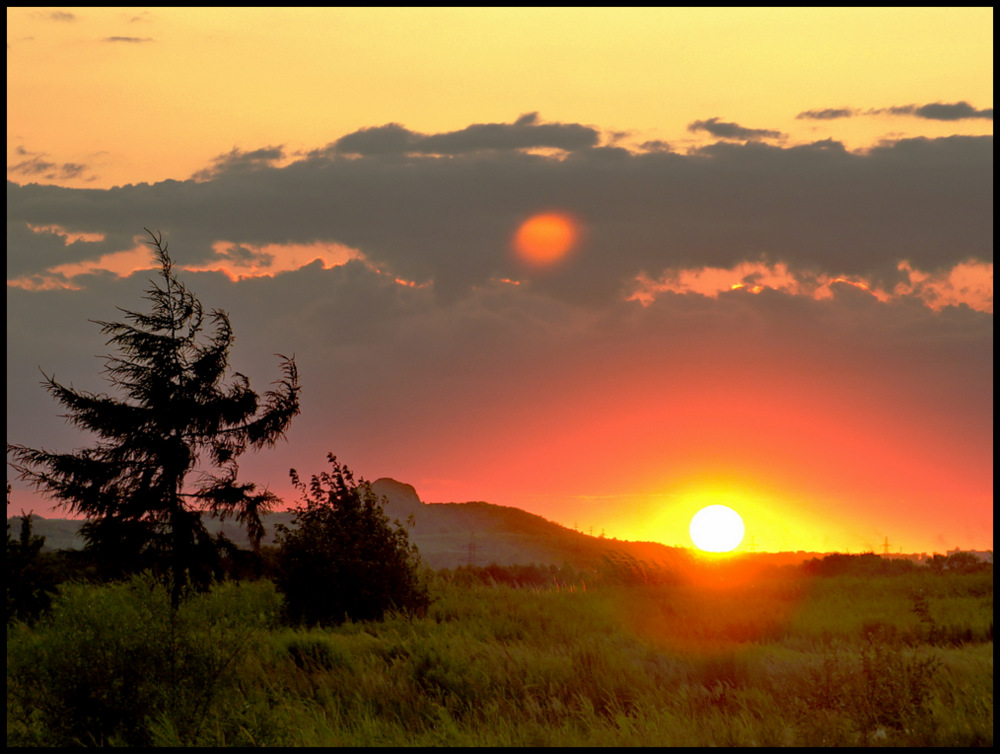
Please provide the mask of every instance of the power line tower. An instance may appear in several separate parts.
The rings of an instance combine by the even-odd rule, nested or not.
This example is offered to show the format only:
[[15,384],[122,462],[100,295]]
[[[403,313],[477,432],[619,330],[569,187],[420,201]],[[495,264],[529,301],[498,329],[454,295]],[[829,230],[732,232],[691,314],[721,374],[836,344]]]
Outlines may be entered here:
[[884,540],[883,547],[883,557],[888,557],[889,553],[889,541],[887,535]]

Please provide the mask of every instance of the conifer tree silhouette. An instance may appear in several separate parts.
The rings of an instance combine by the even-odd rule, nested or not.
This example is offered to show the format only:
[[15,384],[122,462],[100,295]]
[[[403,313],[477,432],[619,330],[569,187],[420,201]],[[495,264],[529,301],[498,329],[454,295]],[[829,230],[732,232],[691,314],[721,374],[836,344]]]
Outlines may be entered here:
[[[178,605],[185,582],[200,573],[199,562],[215,554],[216,546],[201,520],[203,511],[234,517],[244,526],[255,548],[264,534],[261,517],[278,499],[273,493],[250,482],[239,482],[237,458],[247,450],[271,447],[285,434],[292,418],[299,413],[299,382],[295,360],[279,354],[283,376],[262,398],[250,388],[248,377],[236,371],[227,382],[228,356],[234,337],[227,313],[217,309],[206,315],[199,300],[176,278],[162,235],[146,229],[161,270],[144,298],[153,304],[149,314],[122,309],[126,322],[96,322],[120,355],[107,357],[105,372],[109,381],[125,399],[77,390],[46,376],[43,385],[68,410],[67,421],[99,436],[97,446],[63,454],[8,443],[13,468],[36,488],[61,501],[60,505],[89,519],[82,529],[88,548],[103,562],[116,563],[121,571],[133,570],[148,562],[170,574],[172,603]],[[200,470],[197,486],[186,485],[189,473]],[[201,336],[207,319],[215,333]]]

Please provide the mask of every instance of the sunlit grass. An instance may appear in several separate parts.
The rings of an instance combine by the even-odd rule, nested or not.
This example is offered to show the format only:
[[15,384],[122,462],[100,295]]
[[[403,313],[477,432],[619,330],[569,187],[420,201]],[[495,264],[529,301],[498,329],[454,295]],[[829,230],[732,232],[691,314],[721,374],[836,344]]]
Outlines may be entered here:
[[[277,628],[266,613],[277,610],[269,583],[224,589],[205,598],[192,618],[193,637],[228,634],[207,630],[239,593],[255,605],[257,628],[233,664],[200,725],[193,726],[167,711],[149,721],[150,737],[159,745],[276,746],[815,745],[963,745],[992,743],[992,574],[919,574],[869,579],[789,577],[708,590],[690,584],[549,591],[434,581],[435,601],[422,619],[394,615],[383,621],[324,628]],[[43,710],[46,698],[23,693],[29,658],[40,642],[54,648],[64,641],[43,623],[33,629],[18,625],[8,630],[8,743],[52,744]],[[923,589],[930,619],[913,612],[915,590]],[[114,616],[104,616],[109,637],[129,627],[116,628]]]

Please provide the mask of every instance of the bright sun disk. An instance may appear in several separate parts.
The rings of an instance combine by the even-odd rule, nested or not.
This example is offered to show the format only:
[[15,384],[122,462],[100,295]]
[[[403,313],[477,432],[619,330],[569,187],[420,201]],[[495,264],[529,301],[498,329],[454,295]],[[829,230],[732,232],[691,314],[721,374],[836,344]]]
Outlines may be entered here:
[[742,542],[745,532],[745,527],[742,519],[736,511],[726,505],[716,504],[701,509],[692,518],[689,529],[691,539],[698,548],[707,552],[728,552],[734,549]]

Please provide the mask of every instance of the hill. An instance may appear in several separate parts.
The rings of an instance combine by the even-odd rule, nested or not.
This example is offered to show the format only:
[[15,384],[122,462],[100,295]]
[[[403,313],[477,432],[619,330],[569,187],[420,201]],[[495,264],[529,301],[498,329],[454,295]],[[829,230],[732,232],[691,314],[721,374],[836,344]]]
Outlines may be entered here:
[[[478,501],[458,503],[423,503],[413,486],[385,477],[372,483],[374,492],[385,499],[386,514],[408,526],[409,538],[418,548],[425,563],[435,569],[465,565],[562,565],[567,562],[576,568],[592,568],[606,561],[640,561],[651,565],[670,566],[689,559],[688,550],[651,542],[635,542],[592,536],[573,530],[521,509]],[[64,519],[47,519],[36,516],[33,520],[34,533],[46,537],[45,550],[78,549],[84,545],[79,533],[80,521]],[[209,530],[222,533],[243,548],[248,545],[246,535],[235,521],[209,521]],[[776,564],[796,563],[823,553],[799,553],[759,554],[754,559],[772,561]],[[266,515],[266,544],[273,543],[276,523],[290,524],[294,515],[288,511]],[[13,519],[7,519],[16,537],[19,524]]]

